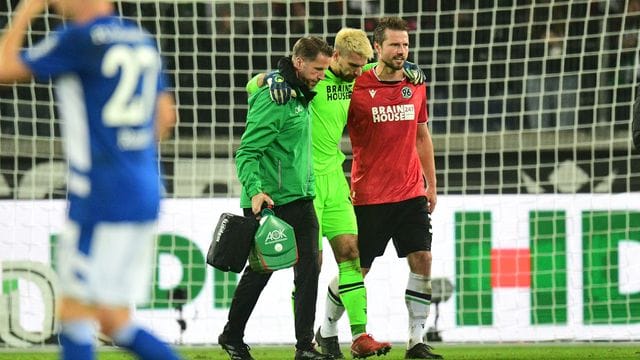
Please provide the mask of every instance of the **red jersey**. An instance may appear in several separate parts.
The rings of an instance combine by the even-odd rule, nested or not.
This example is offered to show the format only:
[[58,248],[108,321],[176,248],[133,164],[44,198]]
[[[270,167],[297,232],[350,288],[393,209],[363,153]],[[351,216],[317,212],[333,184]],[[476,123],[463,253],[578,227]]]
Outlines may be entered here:
[[405,79],[397,82],[380,82],[373,69],[357,77],[352,92],[347,124],[352,146],[353,156],[351,179],[351,197],[354,205],[365,205],[397,202],[425,195],[425,186],[422,169],[416,146],[417,126],[426,126],[427,119],[426,85],[413,85]]

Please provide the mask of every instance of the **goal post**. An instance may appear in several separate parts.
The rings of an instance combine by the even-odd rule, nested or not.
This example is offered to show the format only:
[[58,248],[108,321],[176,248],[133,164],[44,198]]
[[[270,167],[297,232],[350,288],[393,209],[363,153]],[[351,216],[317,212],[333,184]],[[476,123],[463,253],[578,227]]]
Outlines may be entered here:
[[[439,202],[434,214],[433,277],[437,280],[438,324],[434,323],[436,307],[432,306],[429,326],[447,341],[597,341],[640,340],[640,285],[636,260],[640,253],[640,151],[634,150],[630,135],[632,107],[638,85],[640,10],[635,1],[558,0],[545,2],[517,0],[481,1],[338,0],[236,1],[143,0],[115,2],[117,14],[139,23],[156,36],[176,100],[179,120],[171,139],[160,144],[160,162],[164,170],[165,199],[160,223],[152,304],[136,311],[136,316],[174,343],[215,343],[224,323],[238,275],[215,271],[203,264],[216,220],[222,212],[239,212],[240,189],[233,158],[243,132],[248,105],[245,84],[255,74],[273,69],[300,36],[317,34],[332,43],[338,30],[346,26],[362,28],[370,35],[379,16],[398,16],[409,21],[410,57],[427,74],[429,125],[435,148]],[[66,170],[52,85],[45,82],[0,87],[0,308],[0,346],[27,346],[52,342],[50,303],[55,297],[55,272],[42,270],[42,264],[53,268],[50,259],[64,215],[66,192]],[[407,267],[389,248],[367,277],[370,329],[379,339],[404,342],[406,314],[402,298]],[[289,301],[292,276],[285,271],[275,275],[256,309],[244,341],[250,343],[280,343],[293,341]],[[320,283],[317,319],[321,319],[326,285],[337,271],[330,251],[325,251]],[[51,14],[33,23],[26,43],[31,45],[63,20]],[[18,0],[0,0],[0,27],[6,26]],[[348,156],[344,168],[350,175],[351,151],[346,133],[340,146]],[[187,322],[183,332],[176,324],[179,315]],[[344,320],[340,331],[349,333]]]

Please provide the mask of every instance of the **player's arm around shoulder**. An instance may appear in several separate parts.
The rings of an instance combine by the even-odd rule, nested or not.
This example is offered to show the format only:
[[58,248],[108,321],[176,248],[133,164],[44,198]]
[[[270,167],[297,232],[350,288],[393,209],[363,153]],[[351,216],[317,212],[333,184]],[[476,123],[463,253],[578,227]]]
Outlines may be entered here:
[[272,71],[268,73],[262,73],[254,76],[246,85],[246,90],[251,97],[258,92],[264,85],[268,85],[270,96],[272,101],[279,105],[283,105],[289,102],[292,97],[296,97],[296,92],[292,88],[290,84],[286,82],[284,78],[279,71]]
[[372,69],[379,63],[376,62],[372,62],[364,65],[362,71],[363,73]]
[[[423,85],[426,81],[426,75],[422,69],[416,64],[409,61],[405,61],[403,65],[403,72],[405,76],[409,82],[415,85]],[[367,63],[363,68],[363,73],[377,66],[378,62]]]
[[20,51],[23,45],[25,36],[31,20],[39,15],[43,12],[47,5],[45,0],[25,0],[20,3],[15,12],[12,21],[5,28],[0,39],[0,84],[9,84],[19,80],[21,82],[30,80],[32,76],[32,72],[22,60],[20,56]]
[[280,104],[272,100],[269,86],[262,86],[259,91],[250,98],[249,111],[247,117],[247,126],[243,135],[254,139],[250,141],[261,143],[270,143],[289,125],[291,117],[294,116],[296,106],[299,102],[295,99],[291,99],[284,104]]
[[251,78],[248,83],[247,83],[245,88],[250,97],[251,96],[254,95],[264,84],[264,79],[265,73],[260,73]]

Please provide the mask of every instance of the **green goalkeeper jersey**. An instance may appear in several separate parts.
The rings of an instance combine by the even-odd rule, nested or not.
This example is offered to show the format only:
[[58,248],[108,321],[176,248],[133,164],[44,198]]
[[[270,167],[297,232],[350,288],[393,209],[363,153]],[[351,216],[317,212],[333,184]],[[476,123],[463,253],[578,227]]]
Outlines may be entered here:
[[321,80],[315,87],[316,95],[310,105],[312,124],[313,163],[315,174],[320,175],[330,173],[342,168],[345,157],[340,147],[340,143],[347,120],[347,115],[354,81],[345,81],[328,69],[325,73],[325,79]]

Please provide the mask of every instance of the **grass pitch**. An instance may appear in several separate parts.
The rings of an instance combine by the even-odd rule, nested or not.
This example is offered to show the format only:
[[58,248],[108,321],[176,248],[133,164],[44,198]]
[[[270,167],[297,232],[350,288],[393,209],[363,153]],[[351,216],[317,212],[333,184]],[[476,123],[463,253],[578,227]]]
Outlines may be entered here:
[[[640,360],[640,343],[539,343],[535,344],[525,343],[503,344],[467,344],[435,343],[435,352],[443,355],[446,360],[511,360],[524,359],[547,360],[595,359],[612,360]],[[51,360],[58,359],[57,348],[53,347],[32,350],[0,349],[0,360]],[[190,346],[178,348],[185,360],[223,360],[228,358],[225,352],[218,347],[204,347]],[[257,346],[251,349],[252,356],[257,360],[285,360],[294,358],[294,350],[292,345],[286,346]],[[97,360],[134,360],[135,358],[120,350],[108,347],[100,347]],[[374,356],[367,359],[371,360],[397,360],[404,359],[404,344],[394,344],[394,348],[388,355],[378,357]],[[347,359],[351,358],[347,346],[343,346],[343,352]]]

